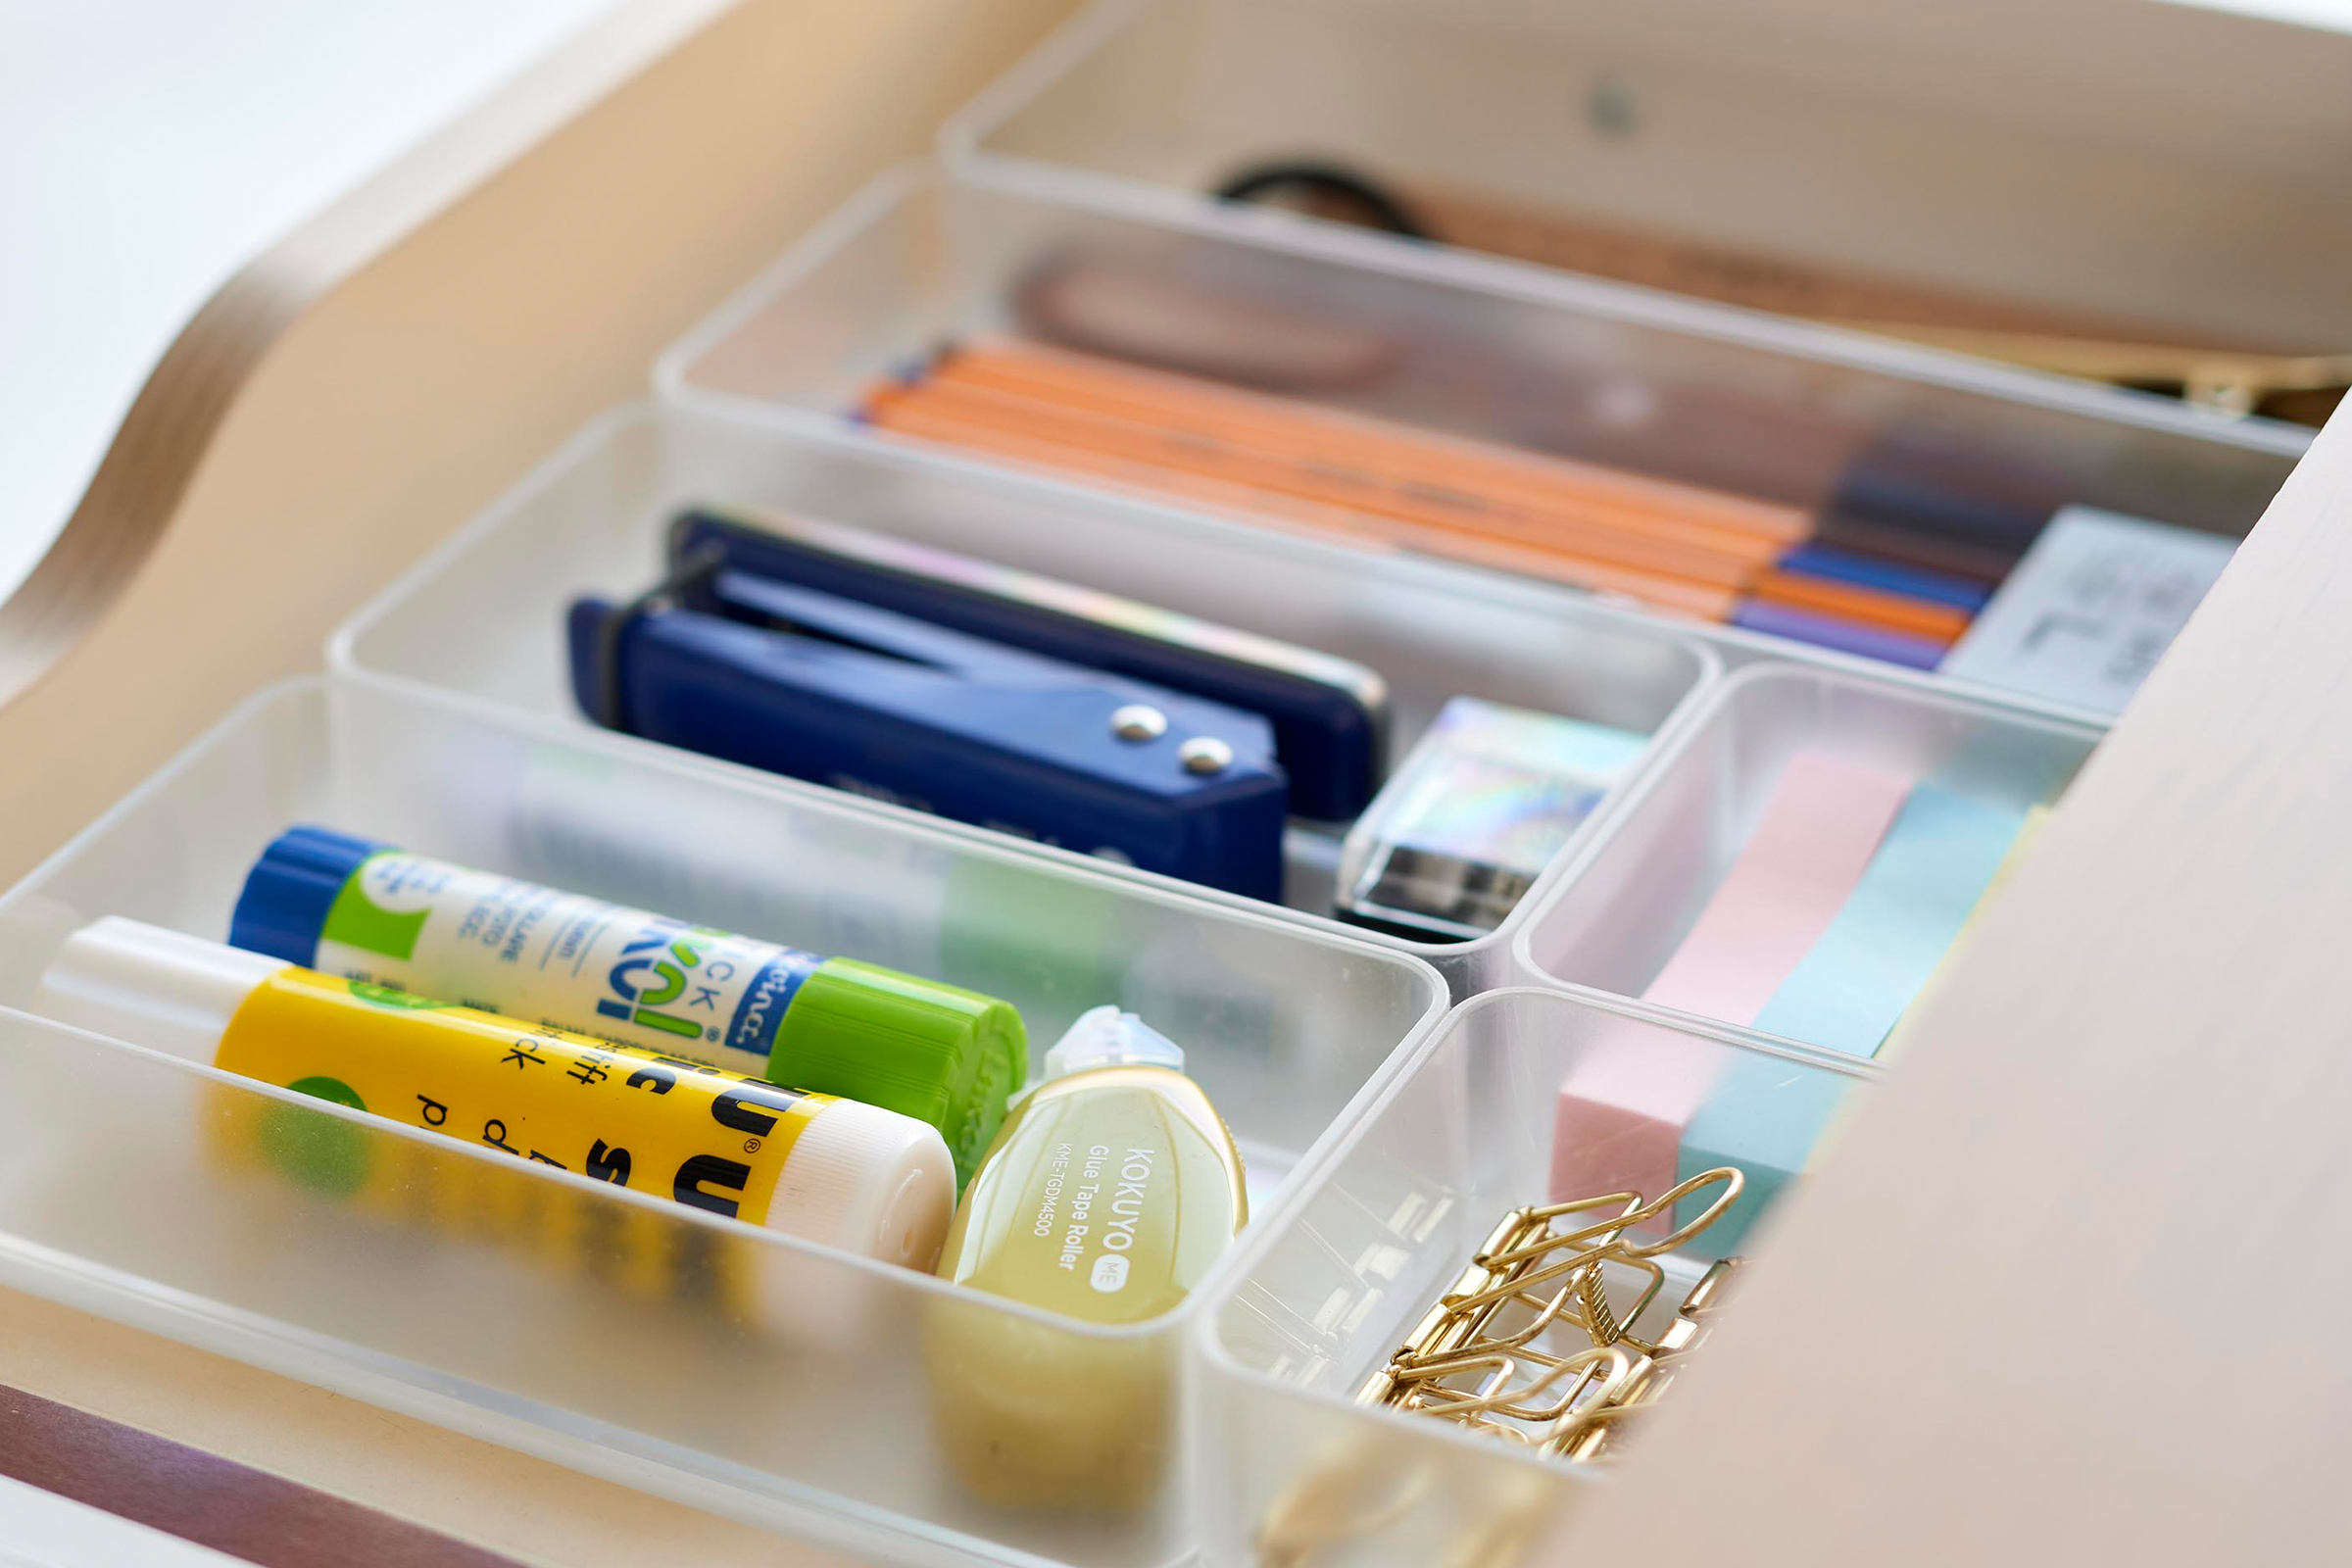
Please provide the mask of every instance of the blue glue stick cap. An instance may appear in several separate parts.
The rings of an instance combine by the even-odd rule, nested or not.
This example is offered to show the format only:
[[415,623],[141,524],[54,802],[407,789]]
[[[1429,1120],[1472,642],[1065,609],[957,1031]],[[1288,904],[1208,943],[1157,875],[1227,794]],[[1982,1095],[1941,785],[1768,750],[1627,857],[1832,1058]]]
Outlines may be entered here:
[[250,870],[232,915],[229,944],[306,967],[315,961],[318,944],[331,906],[349,878],[368,858],[396,845],[304,824],[278,835]]

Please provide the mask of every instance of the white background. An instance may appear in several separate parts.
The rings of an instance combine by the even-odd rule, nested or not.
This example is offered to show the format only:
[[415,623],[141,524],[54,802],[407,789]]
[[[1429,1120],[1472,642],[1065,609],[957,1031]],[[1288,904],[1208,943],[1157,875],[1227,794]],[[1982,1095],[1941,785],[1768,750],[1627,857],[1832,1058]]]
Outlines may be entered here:
[[205,299],[253,255],[569,35],[612,0],[0,0],[0,597],[14,588],[61,528],[153,363]]

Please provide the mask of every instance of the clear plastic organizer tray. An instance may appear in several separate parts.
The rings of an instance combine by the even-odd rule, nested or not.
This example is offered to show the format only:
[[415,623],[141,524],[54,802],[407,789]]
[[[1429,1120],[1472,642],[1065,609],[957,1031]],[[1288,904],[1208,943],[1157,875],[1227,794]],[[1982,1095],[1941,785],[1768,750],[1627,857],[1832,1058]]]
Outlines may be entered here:
[[1581,853],[1520,929],[1514,951],[1524,977],[1639,998],[1657,977],[1744,848],[1792,758],[1815,752],[1880,768],[2001,810],[2020,812],[2055,802],[2101,737],[2095,726],[1858,675],[1762,663],[1736,673],[1712,689],[1692,722],[1628,794],[1608,838]]
[[[1177,1378],[1183,1328],[1204,1298],[1127,1330],[1090,1328],[959,1288],[29,1017],[21,1011],[58,942],[86,920],[119,913],[220,940],[249,861],[286,824],[307,820],[390,838],[425,853],[967,985],[1016,1003],[1042,1050],[1080,1009],[1109,1001],[1135,1009],[1179,1041],[1249,1158],[1255,1224],[1273,1223],[1401,1053],[1431,1031],[1446,1003],[1439,976],[1407,956],[996,846],[812,792],[780,789],[648,749],[391,689],[313,681],[268,693],[239,710],[0,901],[0,1274],[8,1283],[656,1492],[902,1560],[1164,1564],[1193,1544],[1182,1464],[1192,1414]],[[975,1442],[957,1380],[1010,1372],[1066,1400],[1073,1433],[1114,1415],[1155,1459],[1148,1500],[1103,1514],[1013,1510],[964,1488],[944,1441]],[[1083,1374],[1099,1408],[1039,1368]]]
[[[1760,1130],[1799,1117],[1826,1134],[1871,1071],[1744,1043],[1734,1031],[1690,1032],[1618,1005],[1539,990],[1500,990],[1461,1004],[1406,1063],[1282,1216],[1256,1232],[1196,1325],[1202,1413],[1224,1442],[1203,1457],[1204,1563],[1309,1563],[1348,1568],[1509,1561],[1532,1526],[1559,1517],[1594,1475],[1499,1436],[1472,1433],[1427,1413],[1365,1407],[1355,1399],[1512,1210],[1614,1190],[1555,1191],[1555,1097],[1571,1075],[1630,1068],[1690,1073]],[[1713,1228],[1657,1258],[1664,1279],[1647,1309],[1632,1311],[1642,1282],[1623,1263],[1604,1265],[1609,1300],[1634,1334],[1652,1341],[1724,1247]],[[1532,1343],[1558,1355],[1589,1343],[1585,1332],[1560,1322]],[[1769,1222],[1737,1238],[1731,1255],[1769,1250]],[[1642,1464],[1639,1411],[1622,1435],[1623,1463]],[[1751,1151],[1735,1137],[1710,1155],[1736,1164]],[[1632,1233],[1642,1246],[1668,1241],[1661,1223]],[[1737,1266],[1722,1311],[1738,1313]],[[1528,1388],[1524,1367],[1508,1387]]]
[[[1862,529],[1924,529],[1961,540],[2036,528],[2061,505],[2080,504],[2234,537],[2250,529],[2308,442],[2307,433],[2267,420],[2228,420],[2173,403],[1635,288],[1300,220],[1284,213],[1164,203],[982,161],[946,179],[917,167],[893,171],[866,188],[662,358],[656,378],[665,397],[699,404],[784,412],[846,428],[860,395],[951,339],[1009,334],[1229,378],[1315,403],[1796,506]],[[1724,649],[1849,662],[1777,638],[1710,626]]]
[[[1197,203],[1227,182],[1278,164],[1335,167],[1375,183],[1432,228],[1648,271],[1689,287],[1780,296],[1807,315],[1866,318],[1886,291],[1842,286],[1887,278],[2051,317],[2152,323],[2172,334],[2152,341],[2322,351],[2352,329],[2341,288],[2325,259],[2352,235],[2352,205],[2314,188],[2293,137],[2224,146],[2261,105],[2325,120],[2327,95],[2285,85],[2341,79],[2352,43],[2327,28],[2282,29],[2262,20],[2129,8],[2095,24],[2136,63],[2127,81],[1993,12],[1895,18],[1870,0],[1814,0],[1798,18],[1714,0],[1675,0],[1635,8],[1443,5],[1388,0],[1097,0],[947,125],[941,145],[956,161]],[[2135,107],[2193,92],[2208,109],[2206,123],[2168,122]],[[2217,210],[2231,221],[2202,229],[2182,216]]]
[[[1391,760],[1401,759],[1450,696],[1464,695],[1646,734],[1666,730],[1720,668],[1708,647],[1676,627],[1544,586],[1242,525],[858,438],[843,430],[735,412],[665,407],[621,409],[591,426],[441,552],[345,625],[329,654],[337,670],[576,720],[562,633],[566,603],[590,590],[626,600],[659,579],[667,521],[687,505],[753,506],[861,527],[1276,637],[1368,665],[1389,688]],[[1465,943],[1411,941],[1318,917],[1314,925],[1403,948],[1435,961],[1462,995],[1499,981],[1517,912],[1493,934]],[[1291,832],[1286,897],[1296,909],[1327,914],[1332,906],[1338,833],[1321,827]],[[1264,906],[1199,889],[1200,896],[1262,909]],[[1609,811],[1605,798],[1586,825],[1594,829]]]

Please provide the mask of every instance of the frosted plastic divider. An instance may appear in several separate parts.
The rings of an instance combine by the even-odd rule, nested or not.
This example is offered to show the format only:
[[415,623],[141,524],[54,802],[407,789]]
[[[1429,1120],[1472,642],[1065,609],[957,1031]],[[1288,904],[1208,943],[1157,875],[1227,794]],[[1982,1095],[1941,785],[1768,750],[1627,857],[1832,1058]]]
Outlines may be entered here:
[[[893,1560],[956,1568],[978,1561],[1045,1562],[1025,1554],[985,1554],[910,1538],[893,1516],[622,1427],[453,1375],[432,1359],[404,1359],[368,1343],[296,1327],[277,1299],[257,1310],[163,1283],[137,1270],[91,1262],[81,1229],[49,1245],[26,1239],[22,1206],[11,1205],[0,1225],[0,1285],[597,1476],[765,1528],[849,1550],[891,1551]],[[30,1080],[101,1090],[118,1129],[121,1107],[177,1078],[211,1085],[222,1102],[271,1101],[282,1117],[280,1145],[300,1148],[313,1130],[350,1121],[363,1126],[362,1146],[419,1145],[410,1167],[423,1180],[431,1170],[463,1170],[478,1195],[526,1192],[537,1180],[495,1156],[402,1127],[364,1123],[352,1112],[0,1006],[0,1080],[17,1092]],[[251,1188],[218,1192],[214,1177],[161,1164],[209,1217],[213,1205],[272,1205],[269,1218],[299,1237],[313,1228],[315,1219],[278,1194],[260,1199]],[[712,1229],[717,1224],[650,1198],[601,1189],[650,1236],[667,1227],[643,1215]],[[780,1237],[760,1241],[729,1235],[726,1245],[754,1257],[761,1247],[792,1247]],[[258,1223],[233,1230],[228,1244],[242,1251],[258,1245]],[[83,1130],[97,1108],[77,1102],[68,1112]],[[340,1249],[315,1254],[335,1267]],[[209,1091],[190,1087],[185,1094],[200,1102]]]
[[1700,710],[1630,787],[1605,841],[1591,841],[1577,853],[1514,937],[1514,965],[1525,980],[1639,998],[1688,932],[1752,831],[1789,757],[1813,750],[1908,775],[2012,810],[2054,802],[2101,737],[2097,725],[1860,675],[1763,663],[1734,673],[1701,700]]
[[[737,411],[639,405],[606,415],[337,631],[329,664],[348,676],[468,697],[578,724],[560,632],[567,600],[588,589],[625,598],[656,579],[667,518],[690,502],[758,504],[878,530],[1291,640],[1368,664],[1388,681],[1394,710],[1392,756],[1401,758],[1447,698],[1459,693],[1658,735],[1668,733],[1721,668],[1713,652],[1681,628],[1543,585],[1202,515],[861,438],[844,429]],[[1347,926],[1318,913],[1284,912],[1316,928],[1377,942],[1430,959],[1463,996],[1502,978],[1516,913],[1496,932],[1470,943],[1412,942]],[[1295,839],[1288,896],[1301,909],[1330,908],[1333,846]],[[950,823],[950,830],[1102,871],[1104,863]],[[1252,910],[1272,907],[1123,868],[1116,873]],[[1610,810],[1605,801],[1587,825],[1596,831]],[[796,793],[814,787],[771,779]]]
[[[1199,1477],[1204,1562],[1301,1561],[1350,1568],[1458,1561],[1505,1561],[1513,1533],[1571,1504],[1594,1474],[1538,1458],[1425,1416],[1355,1406],[1351,1397],[1508,1209],[1548,1200],[1553,1095],[1572,1067],[1601,1053],[1680,1054],[1712,1074],[1743,1058],[1776,1057],[1787,1067],[1778,1092],[1833,1101],[1878,1075],[1869,1065],[1772,1046],[1740,1031],[1686,1024],[1637,1004],[1525,988],[1493,991],[1455,1007],[1382,1089],[1280,1219],[1254,1233],[1193,1329],[1204,1431],[1222,1432],[1224,1447],[1204,1452]],[[1711,1254],[1668,1259],[1668,1312]],[[1769,1250],[1770,1219],[1748,1235]]]
[[[2249,529],[2308,443],[2308,433],[2271,420],[2230,420],[2159,399],[1491,257],[1414,245],[1268,209],[1224,207],[1102,176],[980,158],[948,172],[913,163],[881,173],[660,357],[654,381],[663,400],[840,431],[872,445],[941,454],[943,449],[872,432],[847,416],[859,390],[953,335],[1015,329],[1015,295],[1040,263],[1093,249],[1249,288],[1349,328],[1388,334],[1398,364],[1370,386],[1323,399],[1333,406],[1819,509],[1834,504],[1861,467],[1875,492],[1979,484],[1987,514],[2080,502],[2237,536]],[[1860,672],[2096,721],[2103,715],[1729,626],[1692,626],[1733,666],[1769,658]],[[1503,344],[1523,398],[1458,401],[1446,384],[1452,346]],[[1001,466],[951,456],[968,471]]]
[[[1625,390],[1663,385],[1674,371],[1716,380],[1724,390],[1886,423],[1903,416],[1940,424],[1948,440],[1987,431],[2033,447],[2054,444],[2028,434],[2054,421],[2115,441],[2143,440],[2169,478],[2188,451],[2220,467],[2212,494],[2236,503],[2222,519],[2182,517],[2152,483],[2126,497],[2103,494],[2093,469],[2077,499],[2242,534],[2310,442],[2310,432],[2273,420],[2224,417],[2162,399],[1624,283],[1303,220],[1280,210],[1210,203],[1178,191],[993,157],[941,168],[915,161],[885,170],[665,350],[655,362],[655,388],[672,401],[720,400],[836,416],[868,378],[951,332],[1006,327],[1008,285],[1051,249],[1076,238],[1155,247],[1167,256],[1229,264],[1316,299],[1316,284],[1351,288],[1362,320],[1384,307],[1438,330],[1503,320],[1556,349],[1564,389],[1602,370],[1636,377]],[[1749,487],[1757,494],[1803,502],[1787,477]],[[769,355],[762,331],[790,327],[791,355]],[[1377,398],[1349,405],[1385,412]],[[1509,440],[1496,429],[1461,432]]]
[[[2149,179],[2161,155],[2180,172],[2179,211],[2197,211],[2236,194],[2242,235],[2313,236],[2306,194],[2279,161],[2237,164],[2109,132],[2131,111],[2120,96],[2090,108],[2105,83],[2057,72],[2002,102],[1939,100],[1932,86],[1950,77],[1949,45],[1977,56],[1980,74],[2001,75],[1987,49],[2025,61],[2033,49],[1993,18],[1942,31],[1876,29],[1862,0],[1811,3],[1799,20],[1819,44],[1799,67],[1709,26],[1706,3],[1628,20],[1563,8],[1477,7],[1459,15],[1417,3],[1257,4],[1250,0],[1093,0],[945,122],[935,143],[943,160],[969,177],[1054,181],[1071,193],[1145,193],[1169,212],[1215,210],[1210,187],[1255,164],[1328,160],[1432,192],[1449,190],[1497,214],[1563,212],[1633,234],[1680,235],[1705,249],[1818,263],[1867,275],[1909,277],[2068,308],[2118,308],[2141,320],[2180,318],[2181,342],[2221,335],[2286,342],[2336,309],[2316,270],[2282,279],[2266,327],[2199,322],[2183,297],[2210,296],[2213,253],[2178,245],[2115,298],[2113,267],[2178,219],[2158,206],[2086,218],[2051,211],[2055,191]],[[1835,125],[1844,136],[1910,147],[1910,165],[1889,152],[1824,172],[1841,191],[1827,201],[1757,211],[1726,196],[1758,171],[1798,162]],[[1973,159],[1912,235],[1888,236],[1877,219],[1888,182],[1957,144]],[[1960,279],[1936,247],[1967,234],[1996,248],[2023,229],[2031,238],[1989,277]],[[2004,193],[1985,166],[2001,158],[2048,165],[2043,194]],[[2222,99],[2258,97],[2260,73],[2202,70]],[[2289,47],[2258,23],[2237,24],[2241,47]],[[1594,95],[1613,90],[1634,121],[1607,121]],[[2034,247],[2053,223],[2078,223],[2062,245]],[[1725,148],[1721,132],[1734,122],[1752,132],[1747,146]],[[1913,348],[1916,364],[1959,358]]]
[[[219,939],[247,863],[279,828],[302,819],[389,836],[423,851],[770,938],[936,975],[1014,1001],[1043,1044],[1088,1004],[1118,1001],[1186,1044],[1192,1068],[1259,1163],[1251,1187],[1265,1221],[1336,1144],[1351,1112],[1443,1014],[1443,981],[1411,956],[946,832],[818,792],[793,792],[596,734],[385,686],[309,679],[249,701],[0,900],[0,1269],[38,1291],[315,1382],[755,1519],[813,1509],[828,1534],[887,1538],[893,1559],[1157,1565],[1191,1549],[1182,1469],[1189,1406],[1177,1399],[1167,1434],[1167,1485],[1142,1512],[1110,1519],[1007,1511],[963,1493],[936,1445],[924,1335],[950,1318],[1038,1355],[1134,1355],[1136,1368],[1174,1374],[1193,1301],[1146,1325],[1098,1330],[857,1258],[36,1020],[18,1011],[64,935],[99,914],[125,914]],[[475,1215],[523,1215],[538,1248],[468,1227]],[[386,1172],[352,1198],[328,1177],[346,1168]]]

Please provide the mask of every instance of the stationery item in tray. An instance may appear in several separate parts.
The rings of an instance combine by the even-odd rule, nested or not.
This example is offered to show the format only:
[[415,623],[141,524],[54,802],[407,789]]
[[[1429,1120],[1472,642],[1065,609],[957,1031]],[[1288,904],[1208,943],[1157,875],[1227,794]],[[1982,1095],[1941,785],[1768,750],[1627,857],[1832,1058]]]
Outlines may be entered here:
[[[1741,1196],[1743,1173],[1729,1166],[1700,1171],[1647,1201],[1635,1192],[1614,1192],[1512,1210],[1490,1232],[1468,1263],[1406,1335],[1402,1346],[1357,1390],[1356,1402],[1446,1419],[1472,1432],[1525,1445],[1545,1457],[1588,1463],[1616,1456],[1642,1412],[1669,1389],[1684,1359],[1705,1340],[1740,1264],[1730,1255],[1693,1265],[1687,1250],[1721,1244],[1715,1228]],[[1669,1266],[1698,1271],[1670,1309]],[[1690,1216],[1664,1231],[1677,1211]]]
[[[1245,1172],[1230,1133],[1205,1096],[1183,1072],[1184,1052],[1132,1014],[1104,1005],[1082,1015],[1046,1057],[1043,1080],[1014,1109],[964,1194],[939,1263],[942,1278],[1096,1325],[1140,1324],[1176,1308],[1212,1268],[1248,1220]],[[953,1465],[975,1494],[998,1505],[1108,1512],[1139,1507],[1157,1491],[1172,1458],[1173,1369],[1159,1344],[1119,1337],[1084,1341],[953,1301],[935,1306],[927,1337],[938,1426]]]
[[[1789,758],[1750,836],[1676,950],[1643,992],[1643,1000],[1861,1057],[1879,1054],[2012,859],[2030,819],[2028,812],[1819,752]],[[1737,1163],[1747,1173],[1746,1190],[1721,1223],[1733,1242],[1805,1167],[1836,1119],[1838,1088],[1820,1077],[1790,1073],[1767,1055],[1745,1056],[1718,1072],[1686,1055],[1598,1054],[1573,1068],[1558,1093],[1552,1191],[1564,1196],[1601,1185],[1662,1186],[1718,1164]]]
[[1752,832],[1684,939],[1643,992],[1646,1001],[1737,1024],[1750,1024],[1831,922],[1860,877],[1909,788],[1908,778],[1821,753],[1801,753],[1788,761]]
[[1470,190],[1408,182],[1342,166],[1283,160],[1247,166],[1215,187],[1222,200],[1274,202],[1317,217],[1762,311],[1790,315],[2040,369],[2167,393],[2231,414],[2259,413],[2318,425],[2352,382],[2352,355],[2280,351],[2275,344],[2200,341],[2207,335],[2154,321],[2112,318],[1973,294],[1891,276],[1875,276],[1603,221],[1572,211],[1514,207]]
[[1640,600],[1681,613],[1720,619],[1758,571],[1810,529],[1801,512],[1580,463],[1537,455],[1081,354],[1006,340],[952,347],[906,376],[874,389],[859,412],[876,428],[1114,480],[1184,499],[1441,554]]
[[1696,485],[1527,451],[1061,349],[1001,339],[955,345],[868,394],[858,416],[876,429],[1149,490],[1167,497],[1416,550],[1635,600],[1667,612],[1719,620],[1764,619],[1775,634],[1930,666],[1966,627],[1984,591],[1978,581],[1814,544],[1816,521],[1807,512]]
[[585,599],[573,610],[570,643],[578,700],[591,714],[634,732],[1271,900],[1281,895],[1280,816],[1356,822],[1341,852],[1341,917],[1419,939],[1468,940],[1494,928],[1645,743],[1638,734],[1464,698],[1449,701],[1399,775],[1382,788],[1390,721],[1387,686],[1376,672],[1352,662],[1054,579],[841,525],[748,508],[696,508],[672,519],[665,581],[626,608]]
[[681,564],[650,591],[625,605],[591,596],[573,603],[567,624],[575,698],[597,722],[647,738],[1261,899],[1280,898],[1289,785],[1264,715],[963,632],[847,597],[735,569],[720,546]]
[[2028,808],[2020,828],[1978,902],[1909,1007],[1876,1052],[1877,1059],[1891,1060],[1907,1045],[1923,1004],[1936,995],[1955,960],[1970,947],[1985,915],[2033,849],[2052,810],[2049,806],[2037,805]]
[[1723,1197],[1711,1240],[1725,1250],[1740,1246],[1751,1226],[1800,1175],[1838,1115],[1844,1086],[1820,1074],[1792,1070],[1777,1058],[1759,1054],[1705,1059],[1692,1053],[1615,1050],[1583,1054],[1558,1090],[1554,1118],[1550,1193],[1562,1200],[1597,1190],[1664,1191],[1723,1164],[1737,1165],[1744,1177],[1738,1189]]
[[1450,700],[1343,844],[1336,908],[1342,919],[1422,940],[1472,940],[1497,927],[1610,788],[1642,756],[1646,737],[1613,728],[1457,696]]
[[1861,1056],[1873,1055],[1929,979],[1978,905],[2024,824],[2024,812],[1923,782],[1912,787],[1838,911],[1752,1020],[1755,1028]]
[[2111,714],[2121,711],[2232,559],[2234,540],[2088,507],[2067,507],[2049,521],[1942,664],[1946,673]]
[[[680,1058],[341,978],[165,928],[111,916],[73,934],[43,974],[31,1010],[66,1022],[513,1156],[896,1264],[926,1269],[938,1254],[955,1196],[954,1164],[936,1128],[880,1106],[791,1089]],[[310,1183],[343,1198],[401,1181],[365,1141],[317,1140],[284,1149]]]
[[1027,1078],[1027,1048],[1020,1014],[1004,1001],[877,965],[812,954],[410,853],[387,843],[308,824],[287,830],[266,849],[248,874],[231,920],[233,946],[366,984],[435,997],[803,1089],[871,1102],[929,1123],[944,1137],[965,1175],[1002,1124],[1006,1098]]
[[1862,1056],[1874,1054],[1966,923],[2024,824],[2024,811],[1823,753],[1799,753],[1788,761],[1753,831],[1683,941],[1643,993],[1647,1001]]
[[[1676,1169],[1685,1176],[1730,1160],[1740,1160],[1752,1176],[1747,1191],[1719,1223],[1724,1246],[1736,1247],[1775,1199],[1838,1134],[1852,1102],[1819,1077],[1790,1073],[1775,1059],[1749,1055],[1716,1074],[1670,1136],[1678,1151]],[[1886,918],[1893,945],[1919,940],[1923,921],[1940,931],[1935,908],[1953,889],[1936,890],[1925,858],[1932,850],[1912,809],[1925,796],[1930,817],[1947,816],[1952,840],[1944,849],[1964,858],[1988,853],[1990,842],[1969,830],[2000,825],[1993,819],[1968,820],[1978,812],[2004,813],[1924,786],[1913,794],[1862,882],[1879,881],[1878,892],[1866,898],[1860,886],[1833,925]],[[1799,966],[1816,968],[1807,988],[1785,987],[1758,1020],[1758,1028],[1832,1045],[1837,1021],[1856,1022],[1861,1010],[1892,1003],[1900,989],[1858,985],[1848,994],[1838,990],[1838,966],[1859,956],[1827,935]],[[1990,878],[1892,1028],[1869,1054],[1889,1061],[1904,1048],[1919,1004],[1927,1000],[2033,844],[2049,808],[2035,805],[2025,813]],[[1927,882],[1920,911],[1894,908],[1889,898],[1903,881],[1898,868]],[[1812,1020],[1783,1010],[1788,995],[1824,1009]],[[1911,838],[1908,844],[1894,844],[1898,829]]]
[[1262,714],[1273,728],[1276,757],[1290,779],[1292,813],[1319,820],[1351,819],[1367,806],[1384,776],[1390,699],[1381,674],[1349,660],[1094,589],[863,529],[752,507],[703,507],[677,515],[668,534],[668,558],[676,565],[715,550],[731,568],[921,618],[931,624]]
[[1759,601],[1747,604],[1735,614],[1731,623],[1740,628],[1910,668],[1935,669],[1944,658],[1945,646],[1933,640],[1854,623],[1803,610]]
[[[1997,428],[1955,438],[1950,418],[1851,408],[1827,388],[1717,375],[1672,349],[1637,360],[1519,307],[1348,264],[1205,237],[1150,247],[1085,242],[1051,248],[1013,285],[1011,320],[1032,342],[955,343],[868,398],[862,415],[883,429],[1274,521],[1437,554],[1907,667],[1938,668],[1993,589],[2097,486],[2081,459]],[[2040,695],[2046,681],[2103,680],[2127,697],[2178,625],[2146,635],[2162,610],[2128,608],[2107,592],[2116,647],[2068,636],[2030,662],[2037,678],[2003,682]],[[1649,487],[1671,518],[1722,522],[1726,503],[1783,514],[1786,549],[1759,565],[1721,539],[1592,508],[1595,477]],[[1390,227],[1417,231],[1413,204],[1387,204],[1341,170],[1273,171]],[[2094,594],[2114,586],[2086,576],[2062,591]],[[2140,545],[2170,572],[2172,551]]]

